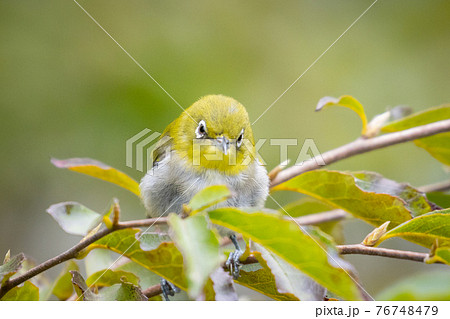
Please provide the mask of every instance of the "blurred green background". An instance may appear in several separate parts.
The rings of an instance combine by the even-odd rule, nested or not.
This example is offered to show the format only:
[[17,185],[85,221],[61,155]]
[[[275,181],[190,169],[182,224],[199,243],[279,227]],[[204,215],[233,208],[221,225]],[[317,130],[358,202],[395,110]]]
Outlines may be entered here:
[[[104,211],[114,196],[120,199],[123,219],[144,218],[144,210],[134,195],[113,185],[71,172],[57,169],[50,164],[50,158],[91,157],[117,168],[139,180],[144,174],[125,165],[125,141],[146,127],[161,132],[182,110],[142,71],[132,61],[73,1],[5,1],[0,2],[0,121],[1,125],[0,236],[0,256],[10,249],[15,254],[22,251],[41,262],[78,242],[79,238],[65,234],[45,211],[51,204],[69,200],[78,201],[95,210]],[[234,97],[247,107],[251,120],[255,120],[373,1],[198,1],[131,1],[81,0],[81,4],[185,108],[203,95],[220,93]],[[350,94],[360,100],[370,118],[391,106],[408,105],[417,111],[450,101],[450,1],[384,1],[380,0],[253,127],[256,138],[299,138],[299,147],[289,147],[289,157],[294,161],[305,138],[313,138],[320,151],[324,152],[355,139],[360,131],[360,122],[356,115],[342,108],[313,112],[320,97]],[[418,186],[443,180],[448,177],[442,166],[423,150],[409,143],[348,159],[329,168],[345,170],[372,170],[392,179]],[[441,266],[363,256],[349,256],[368,291],[374,294],[393,281],[415,273],[439,270]],[[372,228],[360,221],[349,221],[345,226],[347,243],[359,243]],[[261,152],[270,169],[278,163],[278,147],[266,143]],[[383,246],[421,251],[420,247],[393,239]],[[269,200],[268,207],[276,207]]]

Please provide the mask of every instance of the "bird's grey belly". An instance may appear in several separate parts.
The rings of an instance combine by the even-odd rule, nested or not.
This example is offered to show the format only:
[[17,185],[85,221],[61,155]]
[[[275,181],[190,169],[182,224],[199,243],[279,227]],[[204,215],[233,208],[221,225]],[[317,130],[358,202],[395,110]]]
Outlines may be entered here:
[[181,161],[174,161],[172,157],[172,160],[163,160],[159,165],[148,172],[141,182],[140,186],[144,204],[149,215],[153,217],[164,216],[172,212],[181,213],[183,205],[189,202],[194,195],[207,186],[216,185],[225,185],[232,191],[232,196],[227,200],[218,204],[214,207],[223,207],[227,206],[238,207],[263,207],[268,193],[268,186],[269,182],[266,171],[264,167],[255,162],[240,174],[232,176],[225,176],[215,171],[208,171],[207,173],[201,174],[185,166],[176,165]]

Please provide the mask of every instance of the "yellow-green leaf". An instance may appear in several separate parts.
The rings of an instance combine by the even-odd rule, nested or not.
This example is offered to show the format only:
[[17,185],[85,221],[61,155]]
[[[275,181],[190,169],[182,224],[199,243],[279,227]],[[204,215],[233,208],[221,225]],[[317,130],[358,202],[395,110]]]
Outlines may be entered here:
[[446,165],[450,166],[450,133],[446,132],[448,133],[443,133],[416,140],[414,142],[417,146],[424,149],[437,160]]
[[362,122],[362,130],[361,134],[365,136],[367,129],[367,118],[363,107],[360,102],[353,97],[348,95],[345,95],[338,98],[330,97],[325,97],[320,99],[316,107],[316,111],[320,111],[322,109],[326,107],[335,106],[345,107],[350,109],[356,113],[360,118]]
[[277,289],[275,279],[270,269],[265,262],[260,256],[260,253],[256,252],[254,254],[257,259],[258,259],[259,263],[256,270],[247,270],[247,266],[243,267],[240,272],[240,277],[235,281],[239,284],[256,291],[261,293],[275,300],[286,301],[298,301],[299,299],[290,293],[280,293]]
[[203,210],[212,206],[226,199],[231,196],[230,190],[224,185],[214,185],[205,188],[193,196],[189,203],[189,207],[192,209],[193,213]]
[[283,259],[306,274],[331,291],[346,299],[353,300],[362,298],[352,278],[337,264],[335,259],[328,253],[326,245],[318,238],[314,238],[302,231],[299,226],[292,220],[286,220],[281,216],[259,211],[250,213],[234,208],[219,208],[208,213],[212,222],[221,226],[224,226],[249,238]]
[[72,282],[74,286],[78,296],[78,300],[91,301],[147,301],[148,299],[142,292],[139,287],[131,283],[122,280],[119,284],[115,284],[111,286],[103,288],[97,294],[93,292],[88,288],[90,288],[84,280],[84,279],[78,271],[71,271],[72,278]]
[[69,159],[62,160],[56,159],[52,159],[51,161],[53,165],[59,168],[65,168],[77,172],[81,173],[106,181],[110,182],[128,190],[136,195],[140,197],[140,191],[138,182],[133,179],[124,173],[103,163],[99,161],[87,158],[73,158]]
[[86,279],[86,284],[89,286],[95,285],[100,287],[111,286],[115,284],[119,284],[125,282],[131,283],[137,286],[139,283],[139,278],[133,273],[121,270],[117,270],[105,269],[107,270],[102,270],[95,273],[90,276]]
[[415,113],[395,121],[389,123],[385,125],[382,129],[383,132],[395,132],[405,130],[410,128],[427,124],[443,120],[450,119],[450,104],[446,104],[439,106],[430,108],[420,112]]
[[408,240],[430,248],[437,238],[440,244],[450,244],[450,209],[435,211],[419,216],[392,229],[379,239],[378,243],[389,238],[399,236]]
[[450,247],[439,247],[434,250],[433,254],[434,255],[429,258],[425,260],[425,262],[430,264],[435,263],[437,262],[442,263],[449,265],[450,265]]
[[74,293],[72,282],[71,283],[72,276],[70,271],[75,270],[79,270],[78,265],[72,260],[67,262],[64,268],[60,274],[55,281],[55,283],[53,286],[52,293],[60,300],[66,300]]
[[141,249],[137,234],[141,231],[140,230],[131,228],[116,231],[100,239],[86,248],[86,253],[96,248],[108,249],[127,257],[142,266],[164,278],[171,282],[183,290],[187,290],[187,285],[184,273],[183,261],[183,257],[174,244],[165,242],[161,243],[158,248],[150,251],[145,251]]
[[335,171],[318,170],[304,173],[273,188],[272,191],[286,190],[299,192],[316,198],[335,207],[345,210],[358,218],[360,218],[373,225],[378,227],[386,221],[390,221],[390,228],[394,227],[412,218],[412,211],[416,214],[421,214],[431,210],[427,205],[422,193],[413,190],[406,185],[397,183],[381,177],[377,174],[367,172],[354,174]]
[[[402,119],[389,123],[382,128],[382,132],[395,132],[405,130],[414,127],[431,123],[438,121],[450,119],[450,104],[446,104],[440,106],[431,108],[420,112],[415,113]],[[416,140],[413,142],[418,146],[425,149],[427,151],[437,160],[447,165],[450,165],[450,133],[446,132],[447,133],[442,133],[432,136]]]
[[326,289],[318,284],[312,279],[276,255],[270,252],[260,245],[254,243],[255,248],[260,254],[254,253],[261,265],[262,264],[266,264],[270,269],[275,279],[276,286],[279,293],[287,294],[291,294],[300,300],[305,301],[322,301],[325,296]]
[[39,301],[39,289],[33,284],[29,281],[26,281],[23,286],[17,286],[8,291],[1,299],[1,301]]

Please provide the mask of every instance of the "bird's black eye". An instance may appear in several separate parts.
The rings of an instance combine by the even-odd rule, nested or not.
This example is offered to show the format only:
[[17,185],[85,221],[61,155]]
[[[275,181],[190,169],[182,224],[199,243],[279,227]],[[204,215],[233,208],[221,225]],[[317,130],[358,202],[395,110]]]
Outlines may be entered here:
[[236,146],[239,148],[242,144],[244,131],[243,128],[239,136],[236,141]]
[[206,136],[207,131],[206,130],[206,124],[204,120],[201,120],[198,125],[195,132],[197,138],[201,138],[205,136]]

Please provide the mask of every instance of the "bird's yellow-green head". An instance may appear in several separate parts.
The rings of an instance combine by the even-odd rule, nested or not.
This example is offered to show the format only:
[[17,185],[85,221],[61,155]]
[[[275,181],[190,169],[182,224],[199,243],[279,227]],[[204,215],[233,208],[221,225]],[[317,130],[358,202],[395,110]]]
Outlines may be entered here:
[[235,175],[249,166],[255,159],[255,151],[253,134],[246,109],[238,102],[232,98],[220,95],[208,95],[200,99],[182,113],[175,121],[170,124],[165,133],[169,135],[172,139],[173,150],[190,165],[196,170],[201,171],[211,169],[219,171],[227,175]]

